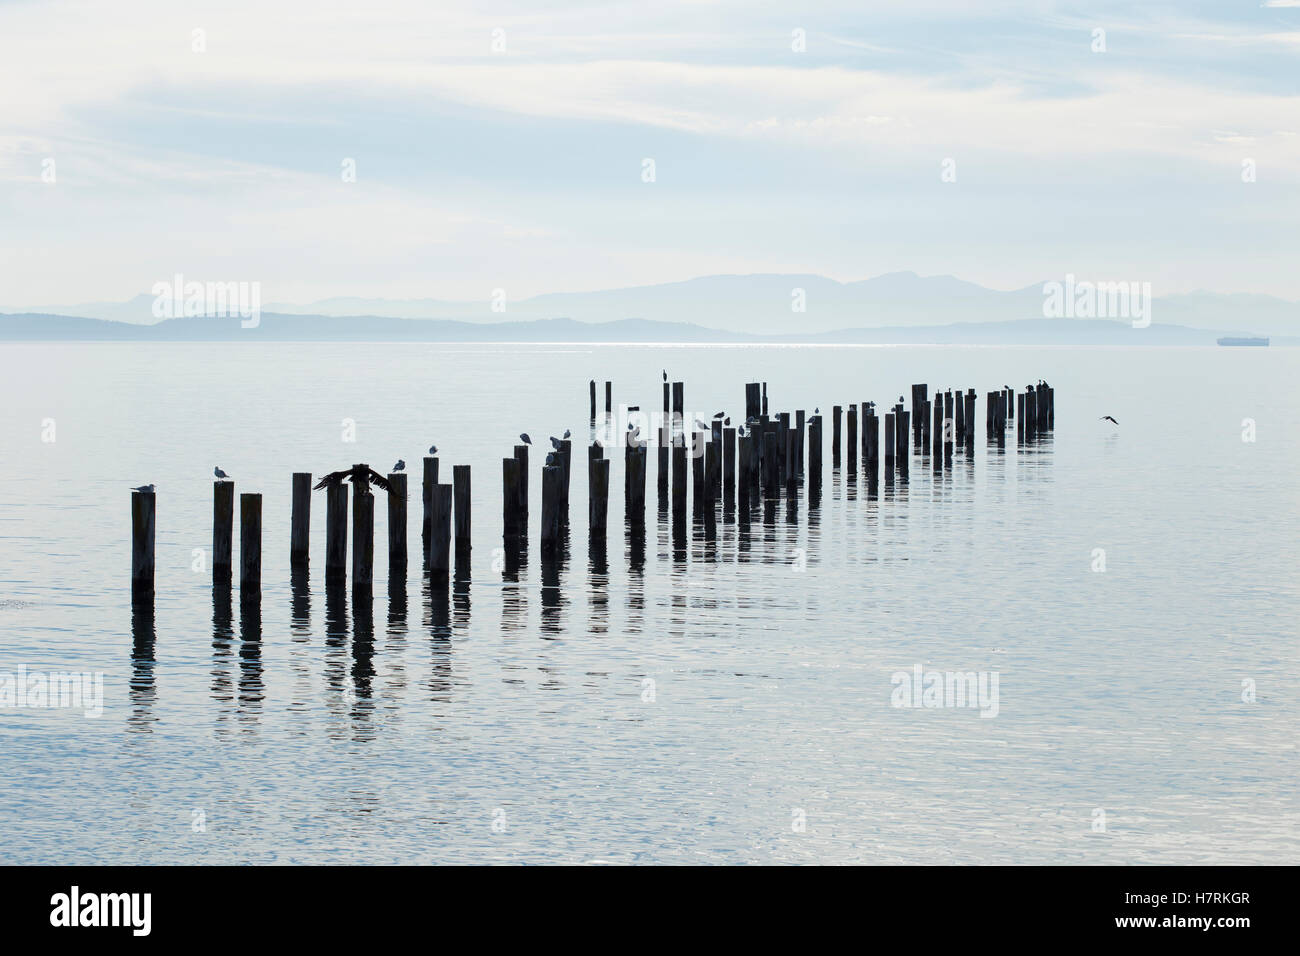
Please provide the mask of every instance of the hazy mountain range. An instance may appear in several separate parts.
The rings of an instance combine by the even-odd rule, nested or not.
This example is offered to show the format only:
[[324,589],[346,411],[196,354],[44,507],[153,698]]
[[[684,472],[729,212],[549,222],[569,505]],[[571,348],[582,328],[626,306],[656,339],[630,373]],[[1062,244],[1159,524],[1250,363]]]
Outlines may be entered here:
[[[1134,329],[1128,320],[1044,319],[1042,283],[1012,291],[993,290],[949,276],[922,276],[902,271],[847,284],[815,275],[708,276],[675,283],[580,293],[554,293],[506,303],[504,312],[492,310],[488,296],[481,302],[336,298],[305,304],[265,303],[258,329],[240,329],[238,320],[207,318],[159,320],[153,316],[153,296],[144,294],[122,303],[104,302],[1,309],[0,339],[219,339],[253,335],[283,340],[546,341],[827,342],[1042,344],[1211,344],[1219,334],[1269,335],[1279,345],[1300,334],[1300,304],[1265,295],[1200,292],[1153,297],[1150,328]],[[800,289],[806,310],[791,310]]]

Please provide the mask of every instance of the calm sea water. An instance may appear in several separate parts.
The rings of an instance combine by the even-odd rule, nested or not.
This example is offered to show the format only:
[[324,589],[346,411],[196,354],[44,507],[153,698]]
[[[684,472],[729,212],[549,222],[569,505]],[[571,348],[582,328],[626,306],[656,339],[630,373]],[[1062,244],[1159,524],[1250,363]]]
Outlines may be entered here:
[[[1296,738],[1300,695],[1297,602],[1299,351],[1278,349],[856,348],[247,344],[3,345],[0,481],[0,672],[103,672],[103,715],[72,709],[0,708],[2,863],[257,862],[1300,863]],[[623,525],[621,457],[613,467],[606,565],[589,553],[584,468],[574,469],[570,553],[546,578],[537,548],[540,447],[533,455],[532,551],[517,583],[493,568],[501,532],[500,460],[525,430],[539,443],[569,427],[584,453],[589,378],[613,380],[615,401],[658,408],[662,368],[686,383],[687,409],[743,416],[744,381],[767,380],[772,410],[894,400],[915,381],[979,390],[977,449],[938,476],[918,459],[907,484],[873,497],[827,465],[820,507],[810,512],[807,493],[746,525],[720,520],[715,541],[692,528],[680,552],[656,512],[652,466],[643,563]],[[400,584],[386,580],[384,507],[376,507],[377,578],[370,604],[323,588],[324,498],[314,498],[311,579],[291,588],[288,549],[290,473],[408,460],[414,473],[428,444],[438,443],[442,467],[473,466],[474,546],[466,575],[447,593],[430,593],[417,568]],[[212,465],[264,496],[264,571],[260,606],[214,600],[209,571],[193,571],[195,550],[210,547]],[[983,393],[1042,377],[1056,386],[1056,432],[1029,450],[985,448]],[[922,669],[998,674],[998,710],[892,707],[893,674]],[[130,605],[129,485],[158,484],[157,591],[152,621]],[[412,496],[411,540],[419,542],[418,492]]]

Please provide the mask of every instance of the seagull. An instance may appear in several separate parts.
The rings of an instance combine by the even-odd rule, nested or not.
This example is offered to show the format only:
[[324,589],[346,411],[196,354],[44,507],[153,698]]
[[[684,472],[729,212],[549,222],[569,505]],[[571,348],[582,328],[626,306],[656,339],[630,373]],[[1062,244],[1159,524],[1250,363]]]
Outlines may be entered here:
[[819,407],[815,407],[814,411],[814,415],[818,415],[820,414]]
[[350,479],[354,485],[360,483],[364,484],[368,482],[383,490],[394,493],[392,487],[385,477],[363,464],[351,466],[351,468],[326,474],[314,487],[314,491],[327,487],[337,487],[345,480]]
[[1111,416],[1107,415],[1108,416],[1102,416],[1100,420],[1106,420],[1111,422],[1116,425],[1119,423]]
[[432,444],[429,448],[428,453],[431,456],[436,455],[437,451],[437,446]]
[[744,437],[746,434],[745,425],[738,426],[738,437]]
[[571,439],[571,431],[568,429],[566,429],[562,437],[564,439]]
[[556,463],[556,457],[554,452],[547,454],[545,461],[545,466],[554,466]]
[[530,436],[526,433],[521,433],[519,436],[520,440],[526,445],[530,445],[532,444]]
[[406,466],[404,460],[400,459],[395,463],[392,469],[393,472],[403,472]]
[[730,426],[731,419],[728,415],[724,420],[723,422],[724,426]]
[[720,411],[713,416],[714,420],[723,418],[725,414],[724,412]]
[[154,493],[155,489],[155,484],[147,484],[142,486],[134,487],[130,490],[145,493]]
[[557,451],[561,449],[562,445],[561,440],[551,436],[550,441],[553,447]]
[[701,430],[708,430],[709,426],[697,418],[695,422],[697,428]]
[[214,476],[220,480],[224,480],[229,478],[228,474],[223,471],[220,467],[214,467]]
[[668,380],[666,369],[665,368],[662,372],[663,380],[665,382],[669,381]]

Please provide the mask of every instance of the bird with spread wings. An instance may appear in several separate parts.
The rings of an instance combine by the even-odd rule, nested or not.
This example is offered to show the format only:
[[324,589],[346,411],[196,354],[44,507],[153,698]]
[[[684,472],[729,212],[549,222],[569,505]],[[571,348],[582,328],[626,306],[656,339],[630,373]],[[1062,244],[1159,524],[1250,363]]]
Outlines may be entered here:
[[314,490],[341,485],[344,480],[351,480],[354,484],[361,483],[368,483],[392,494],[396,494],[395,490],[385,477],[364,464],[357,464],[348,469],[334,472],[327,474],[314,486]]

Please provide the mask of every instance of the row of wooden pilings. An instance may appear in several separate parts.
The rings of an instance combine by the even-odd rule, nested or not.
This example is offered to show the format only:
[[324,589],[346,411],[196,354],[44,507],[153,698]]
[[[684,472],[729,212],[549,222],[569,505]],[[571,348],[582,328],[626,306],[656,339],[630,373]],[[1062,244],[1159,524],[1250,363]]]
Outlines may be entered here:
[[[769,414],[766,382],[746,384],[745,425],[734,427],[717,417],[701,429],[685,422],[684,382],[664,382],[656,475],[660,510],[671,511],[675,527],[685,521],[688,484],[692,489],[692,519],[712,523],[718,503],[726,510],[794,493],[801,484],[817,495],[822,484],[823,420],[819,411]],[[910,409],[900,400],[881,416],[874,402],[832,406],[831,463],[838,471],[846,462],[850,479],[856,479],[860,463],[867,482],[907,480],[912,455],[929,456],[935,470],[951,465],[955,447],[974,452],[976,390],[929,393],[928,384],[912,385]],[[446,583],[454,552],[459,561],[470,550],[470,466],[453,465],[451,483],[439,483],[439,458],[430,455],[422,460],[422,551],[424,566],[435,583]],[[1054,427],[1054,390],[1042,382],[1017,394],[1006,388],[986,393],[986,439],[1003,445],[1008,421],[1015,420],[1018,442],[1026,445]],[[541,467],[540,543],[544,554],[553,553],[568,529],[573,439],[557,439],[550,463]],[[502,462],[503,533],[507,539],[527,539],[529,521],[529,444],[518,444]],[[154,578],[155,492],[132,491],[132,585],[137,594],[152,593]],[[374,495],[365,481],[352,482],[352,585],[369,588],[374,578]],[[212,575],[214,584],[230,585],[233,574],[234,481],[218,480],[213,491]],[[339,481],[326,488],[325,576],[328,582],[347,576],[349,488]],[[246,492],[239,496],[240,535],[239,582],[242,590],[260,590],[262,537],[262,495]],[[633,526],[644,526],[650,443],[637,431],[623,437],[625,520]],[[588,522],[592,535],[604,535],[608,524],[611,448],[596,440],[587,448]],[[405,573],[407,562],[407,473],[387,475],[389,577]],[[293,473],[289,555],[294,569],[308,563],[312,474]],[[605,413],[612,423],[612,383],[604,382]],[[597,387],[590,382],[591,422],[596,425]]]

